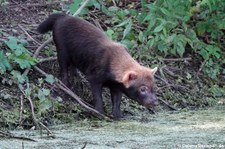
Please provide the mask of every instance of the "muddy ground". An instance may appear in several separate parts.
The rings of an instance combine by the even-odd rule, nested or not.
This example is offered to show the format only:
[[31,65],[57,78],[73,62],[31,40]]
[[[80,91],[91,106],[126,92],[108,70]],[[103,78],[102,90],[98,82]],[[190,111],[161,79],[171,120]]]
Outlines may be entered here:
[[0,139],[0,149],[23,149],[21,148],[30,149],[41,149],[45,148],[52,149],[64,149],[87,148],[85,149],[102,148],[106,149],[115,148],[130,148],[135,149],[139,148],[146,149],[196,149],[200,148],[209,149],[225,149],[225,107],[215,107],[207,109],[195,111],[165,112],[161,112],[155,115],[148,115],[143,121],[143,117],[135,117],[135,120],[128,119],[119,121],[112,122],[83,120],[75,123],[56,126],[50,128],[55,135],[55,138],[46,137],[44,133],[41,136],[40,131],[34,130],[33,131],[29,130],[25,131],[16,130],[10,131],[18,136],[25,136],[35,140],[38,142],[34,142],[12,139]]

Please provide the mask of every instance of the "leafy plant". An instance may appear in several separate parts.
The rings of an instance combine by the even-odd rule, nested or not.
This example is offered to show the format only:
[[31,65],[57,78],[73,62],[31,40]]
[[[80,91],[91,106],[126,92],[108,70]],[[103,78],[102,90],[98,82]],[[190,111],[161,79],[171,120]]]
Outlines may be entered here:
[[10,50],[11,51],[6,53],[6,54],[9,60],[11,60],[11,62],[13,62],[17,64],[18,64],[21,69],[29,68],[36,63],[36,60],[33,58],[32,57],[30,52],[24,47],[25,43],[24,42],[20,40],[10,36],[9,38],[8,36],[8,41],[5,42],[5,43],[8,47]]
[[5,45],[9,48],[1,51],[0,52],[0,72],[1,74],[5,74],[8,70],[10,72],[11,76],[10,76],[14,81],[18,83],[22,83],[26,81],[28,81],[28,77],[24,75],[22,75],[18,68],[23,69],[30,68],[31,66],[36,64],[36,59],[33,58],[31,54],[25,47],[26,42],[20,39],[18,39],[12,36],[9,36],[7,40],[4,41]]
[[[219,46],[215,40],[221,39],[223,37],[224,23],[224,13],[222,13],[225,5],[225,2],[221,0],[217,1],[211,0],[189,1],[181,0],[183,1],[165,0],[157,0],[151,3],[147,3],[145,0],[141,0],[142,9],[122,9],[112,6],[107,9],[107,14],[112,17],[111,22],[114,26],[113,28],[109,27],[106,32],[109,37],[115,40],[119,40],[123,43],[127,45],[134,57],[144,62],[152,61],[152,54],[164,57],[183,57],[184,55],[196,53],[198,57],[199,61],[204,61],[203,72],[204,72],[213,79],[215,79],[225,71],[222,66],[225,62],[219,62],[218,59],[225,59],[224,53],[221,49],[223,42],[219,42]],[[206,33],[210,33],[210,41],[207,42],[200,37]],[[193,19],[197,21],[196,26],[193,23]],[[191,51],[187,52],[187,49],[191,49]],[[201,18],[201,22],[197,20]],[[222,23],[218,21],[222,19]]]
[[[100,4],[96,1],[98,0],[93,0],[89,1],[89,2],[87,6],[87,8],[83,8],[79,14],[81,16],[88,14],[89,10],[88,11],[88,7],[92,7],[93,6],[99,9],[100,9]],[[72,14],[74,14],[79,8],[82,4],[82,2],[85,2],[82,0],[74,0],[72,4],[69,5],[69,12]]]

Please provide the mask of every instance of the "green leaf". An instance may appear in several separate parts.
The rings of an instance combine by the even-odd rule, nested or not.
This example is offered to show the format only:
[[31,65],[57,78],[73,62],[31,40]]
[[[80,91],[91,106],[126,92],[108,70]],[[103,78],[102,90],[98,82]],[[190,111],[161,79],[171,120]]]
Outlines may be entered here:
[[113,38],[114,31],[112,29],[108,29],[106,32],[107,36],[111,38],[112,40]]
[[28,86],[25,90],[25,92],[26,96],[30,96],[31,94],[31,88],[29,87]]
[[129,19],[128,23],[123,33],[123,39],[129,34],[132,28],[132,24],[133,24],[131,19]]
[[42,88],[43,93],[46,97],[47,96],[50,94],[50,90],[48,89]]
[[15,50],[15,55],[18,56],[22,55],[22,54],[27,52],[27,50],[22,44],[18,44],[16,49]]
[[162,41],[158,43],[158,48],[160,51],[165,53],[166,55],[167,53],[166,45],[165,45]]
[[41,101],[46,99],[42,89],[39,89],[38,92],[38,96],[37,94],[38,97]]
[[30,68],[31,67],[31,63],[28,61],[26,59],[24,55],[19,56],[21,57],[15,58],[14,62],[15,61],[18,65],[19,63],[19,65],[21,69]]
[[14,37],[11,36],[7,38],[10,40],[6,41],[6,45],[12,50],[18,49],[17,48],[18,44],[17,46],[17,39]]
[[116,27],[120,27],[124,26],[129,23],[130,20],[129,19],[125,19],[123,22],[115,26]]
[[126,45],[128,49],[132,49],[134,45],[134,43],[127,39],[125,39],[120,42],[125,45]]
[[172,43],[174,39],[174,37],[175,39],[177,35],[176,34],[172,34],[172,35],[167,37],[165,41],[167,43]]
[[80,5],[82,1],[83,0],[74,0],[73,2],[69,7],[70,13],[73,14],[76,12]]
[[47,75],[45,79],[45,81],[46,81],[51,84],[52,84],[56,81],[55,80],[53,75]]
[[179,41],[178,43],[177,41],[177,52],[181,58],[182,56],[183,58],[184,51],[185,53],[185,48],[183,43]]
[[160,7],[161,12],[167,16],[170,16],[170,12],[166,9],[162,7],[161,9]]
[[27,76],[23,75],[18,71],[17,71],[14,70],[10,72],[15,80],[20,83],[22,84],[23,83],[28,80]]
[[98,0],[90,0],[87,5],[89,7],[93,6],[99,9],[101,8],[100,3],[99,4]]
[[152,13],[150,13],[145,17],[143,22],[146,21],[150,21],[151,23],[151,20],[155,19],[156,16]]
[[162,31],[162,30],[164,26],[164,24],[162,22],[160,25],[156,27],[153,31],[155,33]]
[[115,6],[112,6],[107,9],[110,10],[108,11],[115,12],[119,10],[119,8]]
[[204,49],[204,48],[200,50],[199,53],[204,59],[208,59],[209,57],[209,55],[206,49]]
[[155,43],[155,40],[154,39],[150,39],[147,43],[148,47],[151,48],[152,48]]
[[145,38],[142,31],[140,31],[138,37],[139,41],[143,43]]
[[141,6],[142,8],[146,8],[146,3],[147,5],[146,0],[141,0]]
[[0,74],[4,74],[6,70],[10,70],[12,68],[8,60],[5,56],[3,52],[4,51],[0,51]]
[[39,101],[38,110],[38,114],[42,114],[43,113],[51,107],[51,101],[47,98],[45,97],[49,95],[49,90],[47,89],[39,89],[38,92],[38,97],[40,100]]

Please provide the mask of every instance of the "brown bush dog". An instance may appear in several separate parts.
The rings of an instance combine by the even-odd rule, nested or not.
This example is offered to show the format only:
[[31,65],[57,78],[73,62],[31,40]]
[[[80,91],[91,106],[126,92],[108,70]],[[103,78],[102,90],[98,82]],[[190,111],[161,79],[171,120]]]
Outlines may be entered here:
[[117,118],[121,117],[122,115],[120,108],[122,92],[130,98],[147,107],[151,107],[157,104],[157,100],[154,91],[154,75],[157,70],[157,68],[152,69],[142,66],[130,56],[126,47],[109,39],[101,30],[90,23],[78,17],[73,17],[63,14],[53,14],[38,26],[38,32],[43,34],[53,29],[53,39],[56,45],[57,52],[60,68],[62,81],[68,86],[68,67],[72,65],[83,73],[86,77],[90,84],[94,102],[94,107],[98,112],[104,113],[102,95],[102,88],[107,86],[110,90],[112,103],[112,115]]

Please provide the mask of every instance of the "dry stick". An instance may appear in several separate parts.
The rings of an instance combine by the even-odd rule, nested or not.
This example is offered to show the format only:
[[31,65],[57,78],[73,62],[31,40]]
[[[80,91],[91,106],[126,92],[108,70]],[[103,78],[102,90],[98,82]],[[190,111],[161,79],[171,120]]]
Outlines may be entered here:
[[49,134],[53,135],[53,134],[42,122],[38,121],[35,115],[34,108],[34,106],[31,98],[29,97],[31,96],[27,96],[23,90],[23,88],[19,85],[18,84],[19,88],[26,98],[29,100],[32,114],[32,117],[35,124],[37,126],[41,125],[44,129],[46,129]]
[[47,57],[49,58],[44,58],[39,60],[39,63],[41,63],[49,61],[53,61],[57,60],[57,57]]
[[51,37],[46,41],[39,47],[38,47],[33,56],[33,58],[37,58],[40,52],[45,46],[53,41],[53,38]]
[[[40,52],[45,46],[53,41],[52,37],[50,38],[46,41],[40,46],[38,47],[33,56],[33,58],[37,58]],[[24,72],[23,75],[27,75],[29,72],[31,68],[27,68]]]
[[86,0],[81,6],[73,15],[73,16],[77,16],[86,5],[88,4],[89,0]]
[[34,108],[32,100],[29,96],[28,99],[30,103],[32,114],[33,119],[37,126],[40,125],[45,129],[46,129],[49,134],[53,135],[53,133],[48,129],[49,128],[45,126],[42,122],[38,121],[36,117],[34,112]]
[[24,98],[22,94],[20,98],[21,99],[20,102],[21,102],[20,105],[20,113],[19,122],[21,126],[23,118],[24,102]]
[[189,58],[164,58],[163,61],[191,61],[193,59],[191,58],[187,57]]
[[30,138],[19,136],[15,136],[11,133],[7,132],[4,132],[0,130],[0,137],[10,138],[23,140],[37,142],[36,140]]
[[[159,98],[158,100],[160,100],[162,102],[172,110],[178,111],[177,110],[177,109],[169,104],[168,102],[164,100]],[[164,94],[162,93],[163,98],[166,98]]]
[[[81,98],[74,93],[68,88],[58,79],[55,77],[56,82],[57,80],[56,84],[59,88],[75,99],[81,106],[89,111],[94,112],[92,113],[97,114],[94,116],[97,116],[99,118],[103,118],[107,120],[110,120],[110,118],[100,113],[96,110],[90,107],[85,103],[84,102]],[[34,66],[35,70],[36,70],[40,73],[45,76],[49,75],[48,74],[36,66]]]
[[117,7],[117,5],[115,1],[116,0],[112,0],[112,1],[114,5],[114,7]]
[[[177,110],[177,109],[170,105],[169,104],[169,103],[162,99],[157,99],[160,100],[162,102],[171,109],[173,110]],[[165,83],[167,87],[171,88],[171,85],[168,83],[169,82],[160,77],[156,75],[155,76],[155,77],[161,80]],[[166,98],[165,95],[162,93],[163,98],[167,99]],[[159,88],[158,90],[160,90]]]
[[31,36],[21,25],[18,25],[21,30],[33,41],[37,44],[40,45],[42,45],[38,42],[32,37]]
[[206,63],[208,59],[207,57],[202,63],[197,73],[197,75],[201,72]]

